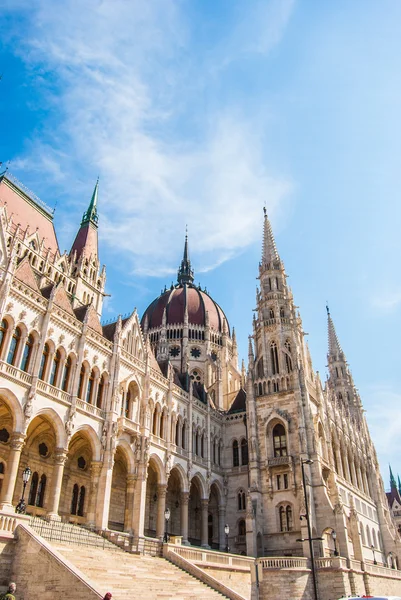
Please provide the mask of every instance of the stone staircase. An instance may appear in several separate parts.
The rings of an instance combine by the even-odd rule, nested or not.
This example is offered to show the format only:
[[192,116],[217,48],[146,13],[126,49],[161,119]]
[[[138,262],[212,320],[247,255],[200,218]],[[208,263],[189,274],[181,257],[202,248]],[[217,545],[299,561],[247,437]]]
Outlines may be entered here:
[[112,592],[114,600],[133,600],[139,597],[143,600],[194,600],[200,598],[204,600],[221,600],[226,597],[212,589],[184,571],[162,558],[129,554],[115,547],[113,549],[96,547],[78,546],[72,543],[52,541],[52,546],[88,577],[94,588],[104,594],[108,591]]

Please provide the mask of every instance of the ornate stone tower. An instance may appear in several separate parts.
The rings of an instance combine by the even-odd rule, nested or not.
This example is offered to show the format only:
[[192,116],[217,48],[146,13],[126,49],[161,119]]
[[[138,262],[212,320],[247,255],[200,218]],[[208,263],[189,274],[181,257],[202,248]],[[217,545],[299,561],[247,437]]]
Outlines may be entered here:
[[97,180],[88,209],[84,212],[80,227],[70,251],[71,268],[72,274],[76,281],[73,304],[74,308],[92,303],[99,316],[101,315],[104,296],[104,290],[106,277],[105,266],[100,271],[100,265],[98,251],[98,221],[97,206],[99,182]]

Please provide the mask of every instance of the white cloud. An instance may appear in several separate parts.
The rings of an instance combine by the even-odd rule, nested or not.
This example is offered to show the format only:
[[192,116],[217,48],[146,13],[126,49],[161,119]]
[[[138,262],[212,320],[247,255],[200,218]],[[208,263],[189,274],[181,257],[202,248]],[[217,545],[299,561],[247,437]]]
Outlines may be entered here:
[[[264,163],[263,125],[232,106],[217,108],[210,114],[197,100],[195,123],[180,122],[180,108],[194,99],[187,90],[197,73],[196,65],[187,64],[188,28],[178,2],[105,0],[52,2],[41,0],[21,43],[23,57],[35,69],[42,69],[51,81],[48,100],[52,120],[45,122],[40,136],[32,142],[27,155],[14,162],[17,169],[34,169],[50,178],[55,185],[80,189],[80,182],[71,182],[71,173],[79,173],[80,178],[100,176],[100,236],[112,249],[125,250],[135,272],[145,274],[171,273],[171,261],[181,247],[186,223],[189,227],[190,245],[204,271],[222,263],[250,244],[260,232],[262,207],[266,201],[270,215],[291,189],[291,183],[270,174]],[[266,11],[263,3],[256,2],[246,21],[242,22],[227,43],[228,50],[235,45],[236,51],[265,53],[280,40],[294,3],[273,0]]]
[[394,311],[401,303],[401,290],[393,289],[384,290],[381,288],[380,292],[376,295],[372,297],[371,302],[372,306],[377,309],[383,312],[388,313]]

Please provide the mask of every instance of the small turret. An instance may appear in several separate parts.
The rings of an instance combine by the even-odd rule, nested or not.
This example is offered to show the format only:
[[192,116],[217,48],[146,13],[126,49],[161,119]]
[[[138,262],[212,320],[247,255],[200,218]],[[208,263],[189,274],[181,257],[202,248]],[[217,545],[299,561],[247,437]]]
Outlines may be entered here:
[[192,284],[194,280],[194,272],[191,267],[191,263],[189,258],[188,245],[188,236],[186,233],[185,239],[183,259],[182,258],[181,264],[178,270],[178,276],[177,278],[180,285],[188,284]]

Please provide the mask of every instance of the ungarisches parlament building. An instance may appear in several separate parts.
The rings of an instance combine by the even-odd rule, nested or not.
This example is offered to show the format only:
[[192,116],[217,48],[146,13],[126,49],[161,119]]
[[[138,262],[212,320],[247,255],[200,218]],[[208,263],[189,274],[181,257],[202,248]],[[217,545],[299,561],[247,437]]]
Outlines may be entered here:
[[169,533],[181,536],[184,544],[226,549],[225,525],[229,526],[228,545],[232,552],[254,556],[308,556],[307,534],[302,476],[304,470],[311,514],[316,555],[340,554],[351,559],[372,561],[374,551],[377,562],[395,566],[401,557],[399,536],[388,504],[362,405],[328,311],[328,378],[324,385],[313,368],[302,326],[266,213],[264,217],[263,248],[247,371],[239,368],[236,338],[224,312],[206,290],[195,284],[186,240],[176,282],[152,302],[141,318],[135,311],[129,317],[101,325],[106,273],[99,261],[98,242],[97,184],[69,253],[60,254],[51,212],[8,172],[0,176],[0,509],[13,511],[22,493],[22,472],[28,465],[33,472],[26,491],[29,514],[129,533],[139,549],[146,539],[163,537],[166,507],[170,510]]

